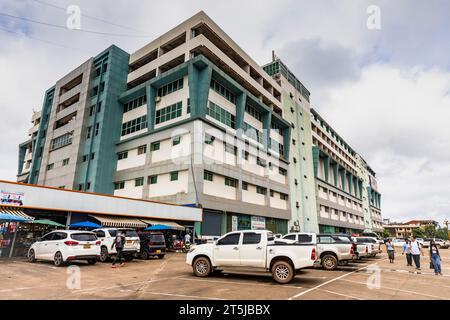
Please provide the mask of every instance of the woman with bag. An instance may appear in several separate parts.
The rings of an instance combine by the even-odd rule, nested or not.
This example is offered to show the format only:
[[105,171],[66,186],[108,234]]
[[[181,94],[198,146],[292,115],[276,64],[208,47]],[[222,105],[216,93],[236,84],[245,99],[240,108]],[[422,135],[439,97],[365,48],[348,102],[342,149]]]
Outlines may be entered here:
[[441,268],[441,258],[439,252],[439,251],[434,240],[431,240],[430,243],[430,268],[433,268],[435,272],[435,275],[442,275]]

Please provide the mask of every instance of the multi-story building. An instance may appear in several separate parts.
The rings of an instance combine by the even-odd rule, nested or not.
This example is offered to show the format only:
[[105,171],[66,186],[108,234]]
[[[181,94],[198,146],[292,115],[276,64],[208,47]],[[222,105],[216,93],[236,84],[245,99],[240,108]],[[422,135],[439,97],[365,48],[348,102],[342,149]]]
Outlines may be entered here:
[[[196,233],[203,235],[219,235],[227,231],[252,228],[267,228],[280,234],[292,230],[319,231],[319,225],[334,225],[334,218],[321,216],[321,208],[331,201],[317,203],[316,189],[334,187],[327,179],[323,165],[328,149],[318,152],[319,132],[312,130],[316,113],[310,111],[309,92],[279,59],[262,68],[204,13],[200,12],[131,55],[114,46],[87,61],[58,81],[46,92],[41,113],[35,115],[30,140],[20,145],[18,181],[70,189],[203,207],[203,223],[196,225]],[[337,160],[350,180],[340,180],[349,192],[334,190],[351,201],[352,220],[338,220],[343,225],[360,226],[360,186],[352,187],[356,180],[356,167],[347,157],[349,150]]]

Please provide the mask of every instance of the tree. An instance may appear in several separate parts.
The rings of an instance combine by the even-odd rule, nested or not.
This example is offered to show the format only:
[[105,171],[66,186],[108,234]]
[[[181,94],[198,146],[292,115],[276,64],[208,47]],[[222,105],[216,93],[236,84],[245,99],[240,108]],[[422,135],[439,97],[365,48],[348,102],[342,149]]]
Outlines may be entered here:
[[425,226],[424,227],[424,233],[425,237],[430,238],[432,238],[436,237],[436,226],[434,224],[430,224]]
[[382,236],[384,238],[388,238],[390,235],[388,230],[387,229],[383,229]]
[[423,229],[421,228],[414,228],[413,231],[413,236],[417,238],[425,238],[425,234]]
[[439,228],[436,232],[435,236],[437,236],[435,237],[441,239],[445,240],[449,240],[448,229],[446,228]]

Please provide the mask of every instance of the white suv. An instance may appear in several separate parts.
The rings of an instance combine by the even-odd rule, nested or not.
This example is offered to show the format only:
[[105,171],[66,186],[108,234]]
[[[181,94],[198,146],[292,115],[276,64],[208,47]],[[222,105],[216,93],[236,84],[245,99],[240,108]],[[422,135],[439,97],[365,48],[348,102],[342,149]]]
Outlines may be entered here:
[[125,236],[126,240],[122,253],[125,260],[130,262],[136,255],[140,249],[140,239],[137,233],[134,229],[126,228],[101,228],[93,230],[93,231],[101,242],[100,262],[105,262],[117,253],[116,248],[111,249],[113,243],[118,231],[122,232]]
[[86,260],[90,264],[95,264],[100,255],[100,242],[96,237],[95,233],[87,231],[69,230],[60,230],[56,231],[53,231],[45,235],[32,244],[28,252],[28,260],[33,263],[37,260],[42,260],[53,261],[56,266],[62,266],[66,261],[81,260]]

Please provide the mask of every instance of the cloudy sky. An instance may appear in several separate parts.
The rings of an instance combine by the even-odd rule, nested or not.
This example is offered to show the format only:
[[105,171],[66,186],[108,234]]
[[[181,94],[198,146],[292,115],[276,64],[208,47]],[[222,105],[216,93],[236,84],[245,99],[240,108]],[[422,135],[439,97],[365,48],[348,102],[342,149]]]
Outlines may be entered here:
[[[251,56],[261,65],[270,61],[272,49],[284,61],[312,93],[312,106],[322,114],[351,146],[360,153],[377,173],[379,187],[382,194],[383,216],[398,220],[413,218],[431,218],[441,222],[450,216],[450,82],[450,2],[433,0],[426,1],[390,0],[291,1],[233,0],[224,1],[184,0],[179,1],[93,0],[1,0],[0,6],[0,135],[2,143],[0,159],[0,179],[16,180],[18,144],[26,140],[32,111],[41,109],[44,91],[69,71],[113,43],[130,53],[202,9],[214,20]],[[90,31],[117,34],[112,35],[75,31],[37,23],[65,26],[68,15],[65,9],[71,5],[79,5],[82,15],[80,28]],[[366,24],[371,15],[366,12],[370,4],[380,7],[380,29],[369,29]]]

